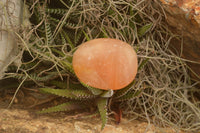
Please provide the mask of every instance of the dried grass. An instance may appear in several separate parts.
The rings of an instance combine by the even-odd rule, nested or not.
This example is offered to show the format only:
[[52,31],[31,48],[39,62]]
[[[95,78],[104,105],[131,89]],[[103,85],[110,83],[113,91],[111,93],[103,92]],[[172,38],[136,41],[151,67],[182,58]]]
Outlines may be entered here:
[[[26,45],[27,49],[22,46],[22,52],[27,51],[32,57],[29,63],[37,62],[28,68],[20,67],[16,73],[7,73],[6,77],[19,77],[19,70],[22,76],[34,81],[37,85],[41,85],[42,80],[38,82],[35,77],[30,76],[30,71],[36,71],[38,78],[42,75],[53,75],[53,78],[58,77],[62,79],[66,76],[70,77],[70,74],[66,74],[65,67],[58,62],[61,61],[72,56],[73,50],[80,44],[88,39],[104,37],[116,38],[127,42],[134,47],[137,51],[139,63],[147,59],[150,59],[138,73],[136,79],[135,90],[143,90],[141,94],[131,100],[120,103],[124,114],[129,116],[130,120],[140,118],[147,120],[150,123],[161,126],[171,126],[177,129],[188,131],[200,131],[200,101],[193,95],[200,92],[195,88],[196,82],[191,81],[188,70],[187,61],[174,54],[169,48],[172,38],[177,37],[170,32],[165,24],[165,14],[162,8],[157,1],[149,0],[104,0],[81,0],[79,1],[73,0],[66,2],[59,0],[63,8],[67,9],[65,14],[61,17],[59,23],[54,23],[54,28],[51,29],[51,40],[49,40],[39,31],[41,27],[50,22],[48,18],[50,16],[45,11],[45,5],[51,5],[52,1],[43,1],[46,4],[37,4],[41,1],[36,1],[29,6],[32,17],[31,21],[34,24],[30,30],[24,29],[24,33],[21,36]],[[138,29],[151,22],[152,26],[151,29],[141,37],[138,36]],[[63,30],[67,31],[69,39],[65,44],[59,36],[59,35]],[[65,54],[64,56],[55,56],[52,52],[51,48],[57,48]],[[42,17],[37,23],[34,17],[34,13],[36,10],[40,13]],[[44,67],[40,65],[43,62],[50,62],[48,66]],[[84,31],[84,35],[77,39],[80,31]],[[65,24],[65,22],[74,22],[76,25]],[[70,47],[71,49],[67,51],[66,47]],[[24,67],[27,62],[22,64]],[[43,27],[44,31],[48,29]],[[35,6],[37,5],[44,5],[42,6]]]

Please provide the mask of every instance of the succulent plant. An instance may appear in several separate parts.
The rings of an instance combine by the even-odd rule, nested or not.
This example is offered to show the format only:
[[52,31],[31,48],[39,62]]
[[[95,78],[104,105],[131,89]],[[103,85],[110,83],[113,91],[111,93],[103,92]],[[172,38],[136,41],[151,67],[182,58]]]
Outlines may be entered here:
[[[48,113],[62,111],[69,111],[79,109],[89,108],[89,105],[86,103],[94,102],[94,103],[98,108],[102,121],[102,129],[103,129],[107,121],[108,113],[108,106],[117,102],[121,101],[130,100],[139,95],[142,91],[135,91],[133,85],[134,87],[134,81],[126,87],[120,90],[115,91],[111,90],[100,90],[96,88],[94,88],[82,83],[77,85],[76,83],[77,88],[68,88],[67,90],[67,82],[55,81],[52,83],[56,86],[56,90],[55,88],[40,88],[41,92],[49,93],[69,99],[69,102],[65,103],[39,111],[39,113]],[[60,84],[63,84],[62,88],[59,87]],[[112,103],[109,102],[112,101]]]
[[[17,88],[10,104],[11,105],[20,89],[29,87],[40,88],[41,91],[63,97],[69,102],[41,111],[40,113],[44,113],[62,111],[68,111],[96,106],[100,113],[102,120],[102,129],[107,121],[108,112],[113,111],[118,123],[122,113],[118,106],[127,111],[122,114],[129,115],[133,114],[141,118],[146,118],[149,122],[152,115],[152,121],[161,126],[168,126],[179,127],[187,131],[199,131],[199,103],[194,96],[200,91],[194,88],[195,83],[189,78],[187,68],[185,61],[175,55],[169,48],[171,41],[178,37],[169,32],[162,18],[163,14],[159,3],[151,0],[134,1],[120,0],[111,0],[113,1],[103,0],[99,1],[93,0],[39,0],[35,1],[27,0],[23,3],[28,6],[31,25],[28,27],[22,26],[17,35],[17,41],[20,51],[19,56],[22,62],[16,66],[11,64],[2,81],[4,87],[0,91],[12,88]],[[139,56],[138,61],[138,74],[135,80],[118,90],[106,90],[98,89],[81,79],[78,75],[76,77],[72,64],[73,54],[80,44],[95,38],[115,38],[123,41],[133,46]],[[4,80],[12,78],[12,86],[8,83],[4,83]],[[28,18],[27,16],[22,18]]]
[[[136,74],[136,69],[141,67],[136,65],[133,69],[135,71],[126,71],[132,74],[127,83],[123,83],[121,87],[116,88],[115,84],[112,88],[107,87],[108,90],[99,88],[81,80],[79,76],[76,77],[72,64],[73,54],[77,49],[79,44],[94,38],[118,38],[111,31],[121,25],[122,19],[121,15],[125,10],[127,15],[132,15],[127,22],[123,21],[131,27],[127,28],[124,28],[120,31],[123,37],[118,39],[122,40],[128,40],[122,43],[129,42],[134,42],[136,32],[138,32],[140,38],[151,29],[152,24],[151,22],[139,24],[135,23],[136,21],[141,22],[140,17],[133,9],[133,6],[123,6],[127,9],[115,13],[115,7],[109,7],[110,3],[107,1],[100,2],[103,9],[108,8],[108,16],[113,17],[117,16],[120,22],[108,22],[113,25],[113,29],[107,30],[107,23],[102,28],[99,22],[104,19],[103,15],[99,18],[91,16],[86,20],[82,18],[84,16],[89,13],[90,15],[90,11],[85,9],[88,5],[87,3],[76,1],[76,0],[64,2],[60,0],[52,9],[51,0],[50,4],[45,1],[38,1],[33,3],[29,0],[27,4],[29,6],[32,13],[30,20],[34,27],[29,31],[23,30],[27,34],[22,34],[20,38],[23,43],[21,54],[22,55],[22,63],[20,67],[10,66],[8,71],[12,72],[12,76],[7,73],[7,78],[11,77],[18,79],[21,83],[17,90],[23,85],[34,84],[40,87],[41,92],[49,93],[69,99],[69,102],[40,111],[40,113],[47,113],[61,111],[68,111],[77,109],[88,108],[88,103],[92,103],[98,108],[102,121],[102,128],[105,126],[110,106],[120,101],[129,100],[140,94],[141,91],[134,90],[134,81],[133,80]],[[70,75],[69,77],[76,81],[79,78],[80,82],[76,84],[73,82],[68,82],[64,79]],[[114,51],[113,59],[121,51]],[[120,68],[128,66],[125,62]],[[126,62],[127,55],[121,60]],[[112,80],[116,83],[119,83],[119,80]],[[132,50],[131,46],[127,45],[128,48]],[[94,21],[94,19],[100,19],[100,21]],[[117,8],[121,8],[120,4]],[[50,86],[54,84],[54,88]],[[114,79],[111,76],[110,79]],[[118,68],[117,64],[115,67]],[[114,75],[117,74],[112,72]]]
[[[102,130],[107,122],[108,113],[110,106],[116,102],[120,101],[129,100],[133,98],[141,93],[141,91],[135,91],[133,85],[134,87],[134,79],[136,75],[138,65],[137,64],[137,57],[135,52],[132,47],[125,43],[119,40],[105,38],[107,39],[95,39],[90,41],[83,44],[75,51],[74,56],[72,62],[73,66],[72,73],[76,74],[80,81],[80,83],[75,85],[71,83],[54,81],[50,83],[57,87],[56,89],[52,88],[40,88],[41,91],[64,97],[70,99],[70,101],[66,103],[40,111],[40,113],[47,113],[61,111],[66,111],[84,108],[88,108],[88,102],[93,102],[98,108],[102,121]],[[124,88],[123,85],[117,83],[124,79],[125,84]],[[102,87],[102,84],[107,86],[109,88]],[[100,64],[96,66],[92,64]],[[97,67],[103,67],[100,69]],[[111,49],[114,48],[114,50]],[[114,71],[111,70],[114,69]],[[98,83],[101,82],[101,84]]]

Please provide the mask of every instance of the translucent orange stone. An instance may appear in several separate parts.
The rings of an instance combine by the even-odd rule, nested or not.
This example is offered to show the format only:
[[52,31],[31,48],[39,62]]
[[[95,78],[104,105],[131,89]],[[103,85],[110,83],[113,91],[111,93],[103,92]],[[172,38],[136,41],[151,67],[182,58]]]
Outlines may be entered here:
[[82,44],[75,52],[73,56],[73,62],[72,62],[75,73],[81,82],[82,82],[90,86],[101,89],[106,90],[112,89],[113,90],[117,90],[125,87],[133,81],[136,75],[137,71],[138,64],[137,61],[137,56],[135,52],[132,47],[128,44],[120,40],[107,38],[99,38],[101,39],[97,39],[91,40]]

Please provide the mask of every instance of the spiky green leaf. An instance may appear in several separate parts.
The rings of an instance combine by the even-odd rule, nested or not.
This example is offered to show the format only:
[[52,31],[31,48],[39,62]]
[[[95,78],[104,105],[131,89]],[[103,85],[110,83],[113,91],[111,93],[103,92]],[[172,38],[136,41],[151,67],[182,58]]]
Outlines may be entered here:
[[103,35],[104,38],[108,38],[109,36],[107,32],[104,27],[102,27],[102,31]]
[[63,111],[70,111],[83,108],[84,106],[82,104],[75,102],[71,102],[73,101],[65,103],[52,107],[48,108],[38,112],[39,114],[44,113],[49,113]]
[[95,98],[95,95],[94,95],[89,91],[85,89],[72,89],[74,88],[70,89],[61,89],[45,88],[40,88],[40,91],[52,94],[59,96],[65,97],[67,98],[81,100],[82,98],[82,100],[86,99],[90,99]]
[[38,74],[34,73],[33,73],[29,75],[29,78],[36,81],[47,81],[56,75],[57,74],[53,73],[43,76],[38,76]]
[[143,66],[147,63],[150,58],[146,58],[148,59],[143,60],[141,64],[139,65],[138,70],[138,71],[142,69]]
[[95,95],[99,95],[103,93],[103,90],[101,90],[97,88],[92,87],[82,82],[80,83],[87,88],[88,88],[89,92],[90,91]]
[[79,30],[79,31],[75,36],[74,42],[76,46],[77,45],[81,38],[83,34],[83,30]]
[[97,97],[90,92],[90,91],[82,89],[75,89],[70,92],[75,96],[79,98],[86,99],[91,99]]
[[[74,23],[68,22],[63,22],[63,27],[69,28],[72,29],[77,29],[75,28],[81,27],[79,25]],[[49,20],[50,20],[57,24],[61,21],[60,20],[56,18],[50,17]]]
[[64,67],[65,68],[70,72],[73,74],[74,74],[74,71],[71,63],[67,61],[61,61],[63,60],[59,61]]
[[101,117],[102,123],[101,129],[102,131],[105,126],[107,122],[108,117],[107,114],[107,109],[108,111],[107,106],[108,102],[108,98],[100,98],[97,100],[97,104],[99,112]]
[[126,101],[134,99],[134,98],[140,94],[141,94],[142,90],[139,90],[135,91],[131,91],[120,97],[116,98],[113,99],[116,101]]
[[124,95],[131,90],[135,82],[135,80],[133,80],[128,86],[120,90],[117,90],[114,95],[113,97],[116,98],[118,98]]
[[100,96],[103,97],[108,98],[113,96],[114,92],[114,91],[110,89],[111,90],[107,90],[103,92]]
[[49,83],[56,86],[59,88],[64,89],[87,89],[85,87],[80,84],[70,83],[72,82],[68,81],[70,82],[64,81],[53,80]]
[[59,50],[55,49],[56,48],[51,48],[51,51],[57,53],[55,54],[59,54],[62,58],[63,56],[64,58],[65,54]]
[[60,34],[62,45],[63,45],[67,44],[66,40],[61,32]]
[[62,31],[62,34],[69,44],[71,48],[72,49],[76,48],[75,47],[67,33],[64,31]]
[[58,8],[60,9],[55,9],[47,8],[46,11],[47,13],[59,15],[63,15],[69,10]]
[[72,94],[70,90],[68,89],[60,89],[46,88],[40,88],[38,89],[42,92],[53,94],[55,95],[64,97],[73,99],[77,99],[78,98],[73,95]]
[[84,31],[82,31],[84,34],[88,42],[90,39],[86,32]]
[[53,80],[49,83],[52,85],[54,85],[59,88],[63,89],[67,89],[68,87],[68,86],[67,82],[58,81],[54,80]]
[[147,33],[151,28],[153,24],[151,23],[149,24],[147,24],[138,29],[138,36],[141,37]]
[[46,41],[47,45],[51,45],[53,42],[53,35],[51,29],[50,23],[46,20],[45,23],[45,33],[47,41],[46,39]]

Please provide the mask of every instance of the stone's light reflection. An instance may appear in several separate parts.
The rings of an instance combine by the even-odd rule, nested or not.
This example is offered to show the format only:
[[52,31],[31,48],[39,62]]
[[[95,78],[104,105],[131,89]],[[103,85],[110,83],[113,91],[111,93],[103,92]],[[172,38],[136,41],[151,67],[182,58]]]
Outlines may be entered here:
[[73,58],[73,66],[75,73],[81,82],[88,84],[90,86],[97,88],[106,90],[110,89],[115,90],[121,89],[125,87],[133,81],[136,75],[137,71],[138,64],[137,60],[137,56],[135,52],[132,47],[128,44],[122,41],[116,39],[104,38],[99,38],[101,39],[97,39],[91,40],[82,44],[75,52]]

